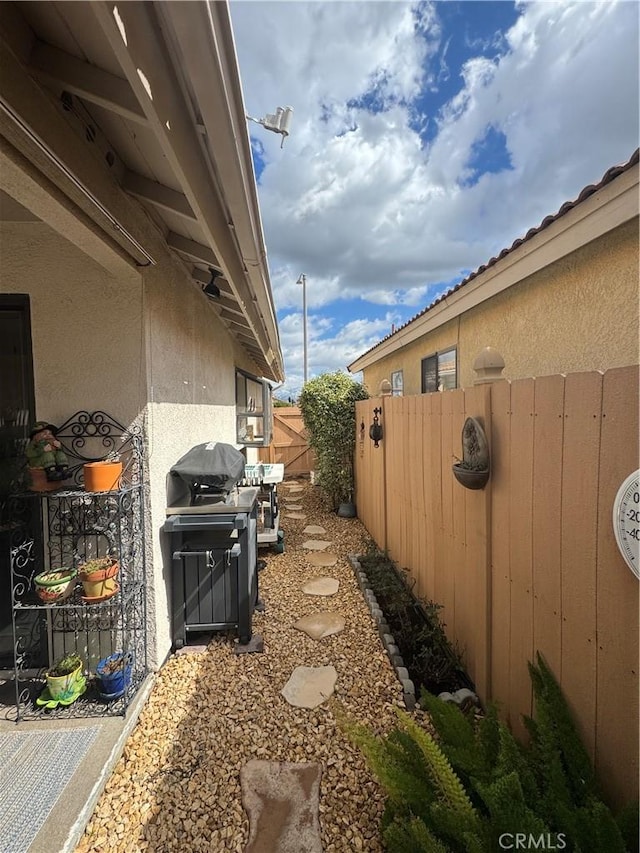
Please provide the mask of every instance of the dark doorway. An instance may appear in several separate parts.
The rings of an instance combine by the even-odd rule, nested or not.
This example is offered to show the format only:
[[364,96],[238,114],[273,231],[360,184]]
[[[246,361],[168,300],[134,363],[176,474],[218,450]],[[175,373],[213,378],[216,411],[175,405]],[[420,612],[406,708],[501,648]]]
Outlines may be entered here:
[[12,602],[10,565],[12,548],[16,548],[17,540],[30,539],[29,562],[33,561],[36,552],[34,532],[39,528],[40,506],[34,501],[16,501],[14,496],[25,491],[25,466],[24,453],[29,434],[29,429],[35,418],[34,386],[29,297],[23,294],[0,294],[0,667],[13,666]]

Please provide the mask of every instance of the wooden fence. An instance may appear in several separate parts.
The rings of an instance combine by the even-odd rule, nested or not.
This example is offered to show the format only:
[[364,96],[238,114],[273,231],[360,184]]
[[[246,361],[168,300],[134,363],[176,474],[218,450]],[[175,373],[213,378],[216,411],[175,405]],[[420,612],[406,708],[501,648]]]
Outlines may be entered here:
[[273,437],[271,445],[259,450],[260,461],[274,463],[285,463],[285,477],[306,476],[314,469],[314,455],[309,447],[300,408],[292,407],[276,407],[273,412]]
[[[532,713],[532,694],[527,665],[538,649],[553,669],[576,716],[582,736],[612,802],[617,805],[638,795],[638,582],[617,549],[612,524],[612,507],[618,486],[638,465],[638,367],[597,372],[519,380],[419,396],[378,398],[358,403],[355,463],[357,513],[376,543],[413,577],[417,594],[442,604],[447,633],[463,650],[467,667],[483,700],[496,699],[516,735],[525,735],[520,715]],[[483,491],[470,491],[456,482],[450,466],[461,455],[461,430],[467,415],[481,420],[491,447],[491,479]],[[384,438],[377,449],[367,435],[375,407],[381,407]]]

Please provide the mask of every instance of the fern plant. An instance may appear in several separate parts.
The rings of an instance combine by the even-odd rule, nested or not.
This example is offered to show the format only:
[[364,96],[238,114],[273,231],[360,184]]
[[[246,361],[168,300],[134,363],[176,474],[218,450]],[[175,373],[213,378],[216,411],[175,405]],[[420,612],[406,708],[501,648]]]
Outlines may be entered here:
[[420,704],[428,712],[437,734],[435,738],[406,713],[398,710],[398,727],[385,738],[377,738],[366,729],[343,720],[341,724],[363,753],[389,796],[381,830],[388,853],[491,853],[500,848],[500,835],[522,833],[531,838],[563,838],[566,850],[581,853],[635,853],[637,847],[638,808],[627,808],[617,822],[599,795],[595,774],[561,689],[540,653],[530,670],[535,700],[535,718],[525,720],[531,738],[527,746],[518,742],[492,706],[478,723],[455,705],[445,703],[423,690]]

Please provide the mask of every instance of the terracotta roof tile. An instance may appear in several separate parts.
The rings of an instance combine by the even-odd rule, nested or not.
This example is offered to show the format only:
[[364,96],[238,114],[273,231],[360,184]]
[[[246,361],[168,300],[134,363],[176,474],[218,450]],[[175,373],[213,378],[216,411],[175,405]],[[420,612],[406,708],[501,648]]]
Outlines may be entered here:
[[556,221],[575,207],[616,178],[636,165],[640,159],[640,149],[637,149],[626,163],[609,168],[598,183],[589,185],[583,188],[575,200],[564,202],[556,213],[545,217],[539,225],[528,230],[524,237],[515,239],[510,247],[502,249],[499,254],[480,266],[461,281],[403,324],[396,328],[363,354],[357,357],[358,359],[372,351],[428,312],[445,299],[470,282],[517,248]]

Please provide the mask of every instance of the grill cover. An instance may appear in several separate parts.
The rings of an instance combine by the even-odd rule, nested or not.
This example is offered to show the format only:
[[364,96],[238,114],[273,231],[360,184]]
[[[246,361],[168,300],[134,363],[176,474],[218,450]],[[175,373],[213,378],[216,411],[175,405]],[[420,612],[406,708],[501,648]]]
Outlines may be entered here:
[[180,458],[170,470],[170,474],[181,479],[188,487],[192,493],[205,486],[207,490],[223,493],[230,491],[244,476],[245,457],[230,444],[210,442],[195,446]]

